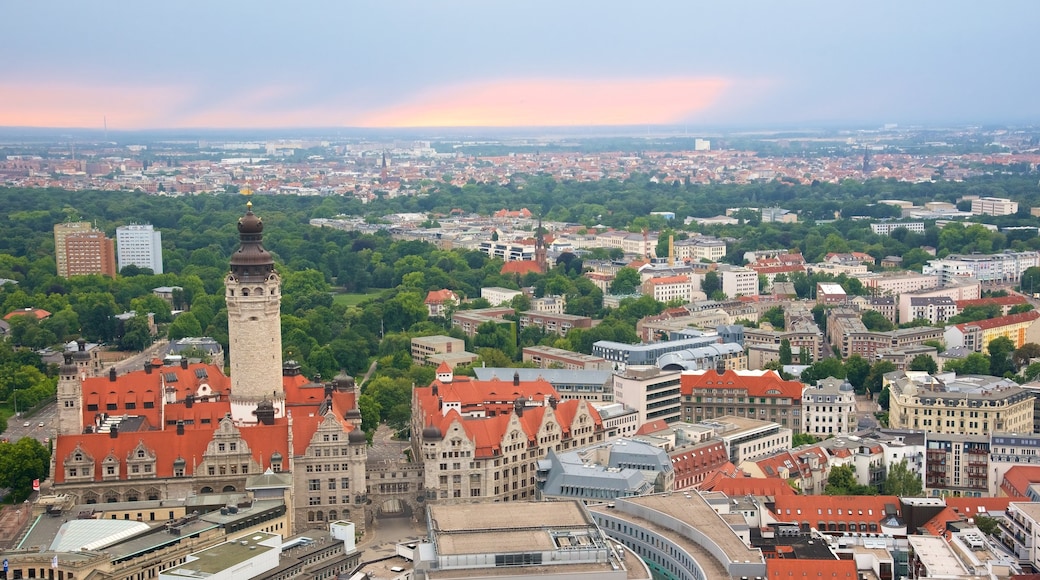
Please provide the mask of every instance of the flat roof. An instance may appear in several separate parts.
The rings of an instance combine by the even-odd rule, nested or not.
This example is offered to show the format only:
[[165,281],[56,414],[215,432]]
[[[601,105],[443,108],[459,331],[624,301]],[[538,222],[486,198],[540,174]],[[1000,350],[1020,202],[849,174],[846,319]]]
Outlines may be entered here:
[[944,539],[938,537],[910,535],[908,539],[916,556],[926,568],[928,575],[935,577],[948,577],[953,578],[968,574],[967,570],[961,565],[952,549]]
[[196,578],[202,575],[212,575],[242,563],[264,552],[279,549],[275,547],[261,544],[279,536],[262,532],[255,532],[243,537],[192,554],[196,559],[163,572],[166,575]]

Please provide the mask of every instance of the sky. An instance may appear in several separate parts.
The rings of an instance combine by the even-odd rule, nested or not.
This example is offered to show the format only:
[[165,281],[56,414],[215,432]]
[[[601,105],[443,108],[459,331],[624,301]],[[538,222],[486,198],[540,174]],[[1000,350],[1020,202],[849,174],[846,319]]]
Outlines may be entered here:
[[6,2],[0,24],[0,126],[92,128],[115,130],[215,128],[628,126],[747,127],[803,127],[876,125],[1024,124],[1040,122],[1040,76],[1031,68],[1040,3],[1034,0],[874,0],[739,1],[393,0],[280,1],[258,0],[101,1],[56,0],[43,2]]

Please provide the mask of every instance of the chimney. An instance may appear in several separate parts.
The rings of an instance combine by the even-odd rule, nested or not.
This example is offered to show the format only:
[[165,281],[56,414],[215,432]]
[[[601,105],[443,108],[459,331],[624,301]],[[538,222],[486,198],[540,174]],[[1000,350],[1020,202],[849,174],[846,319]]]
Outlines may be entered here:
[[109,378],[110,382],[116,382],[117,378],[117,375],[115,367],[111,367],[110,370],[109,374]]
[[153,367],[151,361],[149,361],[144,364],[144,371],[148,374],[152,374]]
[[193,407],[194,400],[195,398],[193,394],[188,394],[185,399],[185,407],[189,409]]
[[110,427],[109,435],[110,433],[110,438],[114,439],[118,437],[118,424],[115,424]]
[[188,361],[187,357],[182,357],[181,359],[181,363],[180,365],[182,369],[187,370],[188,368]]
[[176,434],[179,435],[184,435],[185,431],[185,424],[183,420],[178,420],[176,424]]

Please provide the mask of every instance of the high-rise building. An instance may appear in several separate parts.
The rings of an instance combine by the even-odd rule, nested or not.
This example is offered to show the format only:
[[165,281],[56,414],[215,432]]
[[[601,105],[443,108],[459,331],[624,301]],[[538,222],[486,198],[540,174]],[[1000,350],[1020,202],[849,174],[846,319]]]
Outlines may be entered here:
[[116,232],[116,244],[118,267],[121,271],[126,266],[132,265],[142,268],[151,269],[154,274],[163,274],[163,267],[161,237],[161,232],[155,230],[151,224],[133,224],[117,227]]
[[282,354],[280,316],[280,278],[274,269],[274,258],[262,245],[263,221],[252,212],[250,201],[247,213],[239,220],[240,246],[233,254],[230,261],[231,269],[225,280],[229,338],[232,415],[236,421],[254,423],[258,421],[257,405],[266,401],[273,405],[276,419],[283,417],[285,412],[284,393],[281,380],[282,368]]
[[66,257],[66,277],[81,275],[100,274],[114,278],[117,272],[113,239],[108,238],[103,232],[96,230],[91,231],[66,235],[64,239],[64,249]]
[[68,263],[66,245],[66,237],[71,234],[84,233],[92,230],[90,222],[67,222],[54,225],[55,255],[58,275],[65,278],[69,278],[68,269]]

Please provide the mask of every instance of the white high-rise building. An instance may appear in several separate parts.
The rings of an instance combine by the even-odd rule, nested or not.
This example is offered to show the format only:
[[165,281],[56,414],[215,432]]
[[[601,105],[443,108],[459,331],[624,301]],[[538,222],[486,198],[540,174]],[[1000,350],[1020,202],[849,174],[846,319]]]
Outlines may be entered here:
[[121,270],[128,265],[151,269],[154,274],[163,274],[161,232],[155,230],[151,224],[132,224],[118,227],[116,231],[116,248],[118,268]]

